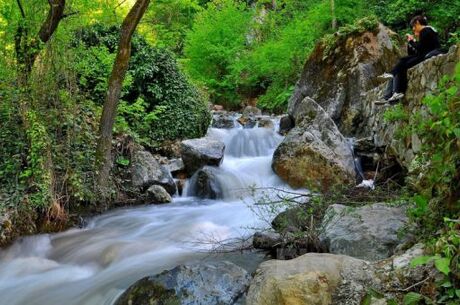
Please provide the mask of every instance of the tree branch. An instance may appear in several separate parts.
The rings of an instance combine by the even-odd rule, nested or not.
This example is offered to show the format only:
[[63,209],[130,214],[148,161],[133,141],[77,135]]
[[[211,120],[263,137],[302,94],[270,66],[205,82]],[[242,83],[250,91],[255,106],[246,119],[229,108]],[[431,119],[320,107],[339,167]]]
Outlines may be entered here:
[[22,4],[20,0],[18,0],[16,1],[20,10],[22,18],[24,19],[26,18],[24,10]]

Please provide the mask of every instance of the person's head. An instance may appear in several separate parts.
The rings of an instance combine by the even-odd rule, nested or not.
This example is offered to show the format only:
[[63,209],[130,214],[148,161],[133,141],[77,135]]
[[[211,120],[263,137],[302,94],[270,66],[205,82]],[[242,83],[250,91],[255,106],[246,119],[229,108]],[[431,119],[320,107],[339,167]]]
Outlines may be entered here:
[[419,36],[420,32],[424,27],[428,25],[427,18],[424,16],[418,15],[411,19],[410,24],[415,35],[418,36]]

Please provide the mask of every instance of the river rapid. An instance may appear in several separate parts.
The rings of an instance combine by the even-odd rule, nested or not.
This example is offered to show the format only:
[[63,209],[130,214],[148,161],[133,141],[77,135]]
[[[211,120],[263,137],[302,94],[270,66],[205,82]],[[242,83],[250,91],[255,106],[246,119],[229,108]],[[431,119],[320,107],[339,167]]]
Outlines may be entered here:
[[193,178],[188,181],[183,197],[173,197],[173,203],[165,205],[150,205],[131,208],[118,209],[90,219],[86,227],[79,229],[73,229],[57,234],[42,234],[23,238],[7,249],[0,250],[0,305],[112,305],[120,294],[135,281],[147,275],[154,274],[181,264],[207,258],[217,243],[251,236],[256,228],[267,227],[267,219],[273,216],[262,217],[254,212],[257,194],[252,193],[254,188],[285,188],[285,184],[272,172],[271,165],[273,152],[282,139],[274,130],[264,128],[240,129],[209,129],[207,137],[218,139],[226,143],[224,160],[215,175],[222,189],[223,198],[216,200],[205,200],[194,197],[192,189]]

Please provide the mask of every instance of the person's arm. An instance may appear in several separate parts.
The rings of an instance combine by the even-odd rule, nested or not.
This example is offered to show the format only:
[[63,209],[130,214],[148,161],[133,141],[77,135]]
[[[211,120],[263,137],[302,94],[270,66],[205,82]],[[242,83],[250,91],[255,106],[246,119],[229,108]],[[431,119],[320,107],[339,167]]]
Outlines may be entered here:
[[407,49],[408,56],[409,55],[416,55],[418,54],[417,43],[413,38],[412,40],[408,40]]

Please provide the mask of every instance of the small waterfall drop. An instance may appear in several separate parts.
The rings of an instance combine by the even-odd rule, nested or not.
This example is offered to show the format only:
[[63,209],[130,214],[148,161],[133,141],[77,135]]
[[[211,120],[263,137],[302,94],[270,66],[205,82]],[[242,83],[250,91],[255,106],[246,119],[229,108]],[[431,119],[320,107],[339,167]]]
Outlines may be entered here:
[[[283,138],[270,129],[260,128],[247,129],[237,128],[227,130],[210,128],[207,136],[219,139],[227,144],[224,159],[220,167],[212,169],[216,180],[221,187],[221,199],[203,199],[187,196],[174,198],[173,203],[165,205],[152,205],[118,209],[93,218],[84,229],[73,229],[57,234],[47,234],[25,237],[7,249],[0,250],[0,305],[112,305],[120,294],[131,284],[142,277],[175,267],[180,264],[204,258],[212,246],[202,240],[223,241],[253,234],[255,228],[268,226],[266,222],[256,216],[250,203],[254,202],[249,189],[253,187],[286,187],[271,169],[272,154]],[[189,184],[184,191],[186,195],[190,190]]]

